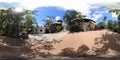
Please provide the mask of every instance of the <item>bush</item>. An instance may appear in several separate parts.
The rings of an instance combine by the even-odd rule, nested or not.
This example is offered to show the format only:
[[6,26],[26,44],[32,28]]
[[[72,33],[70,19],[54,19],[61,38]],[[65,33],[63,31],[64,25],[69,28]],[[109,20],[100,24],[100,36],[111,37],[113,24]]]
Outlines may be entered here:
[[114,32],[116,32],[120,33],[120,28],[114,28]]
[[114,28],[114,22],[111,20],[109,20],[108,23],[108,29],[109,29],[113,30]]
[[45,29],[45,33],[50,33],[49,29]]
[[97,24],[99,29],[105,29],[106,28],[106,24],[103,22],[101,22]]

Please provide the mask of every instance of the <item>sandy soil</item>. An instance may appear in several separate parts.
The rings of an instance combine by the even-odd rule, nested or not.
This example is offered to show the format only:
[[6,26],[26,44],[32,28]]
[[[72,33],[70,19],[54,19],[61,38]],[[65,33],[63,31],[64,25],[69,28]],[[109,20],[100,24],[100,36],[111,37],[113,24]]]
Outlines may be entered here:
[[57,33],[45,34],[30,34],[29,37],[30,39],[43,40],[49,41],[56,40],[64,36],[69,32],[67,31],[65,32],[64,31]]
[[57,53],[61,51],[61,49],[68,47],[71,47],[76,49],[83,44],[87,45],[89,48],[93,47],[94,45],[94,41],[96,37],[102,37],[102,33],[103,34],[107,31],[105,30],[101,31],[93,31],[85,32],[73,33],[69,33],[63,37],[58,40],[62,40],[62,42],[55,44],[54,45],[55,50],[52,52],[56,54]]
[[[47,52],[45,53],[49,52],[50,54],[57,55],[61,52],[62,49],[69,47],[74,48],[74,50],[75,50],[79,49],[77,48],[84,44],[85,45],[91,50],[88,51],[93,52],[91,51],[93,48],[97,48],[101,49],[98,51],[109,52],[106,54],[113,55],[119,55],[120,49],[120,35],[111,31],[105,30],[98,30],[96,31],[90,31],[84,32],[72,33],[68,33],[63,36],[57,40],[56,41],[54,40],[50,42],[47,43],[43,41],[37,40],[29,40],[31,39],[23,40],[15,39],[10,37],[0,36],[0,56],[11,56],[13,57],[22,56],[22,57],[26,55],[27,53],[27,56],[36,55],[40,53],[38,52]],[[45,44],[51,44],[53,45],[53,49],[48,51],[48,50],[43,49],[43,45],[47,45]],[[61,32],[60,34],[62,35]]]
[[[119,41],[120,40],[120,36],[116,35],[117,34],[111,31],[105,30],[99,30],[97,31],[93,31],[83,32],[73,33],[69,33],[63,37],[59,39],[61,41],[59,43],[53,44],[53,45],[55,49],[51,51],[52,54],[56,54],[60,53],[62,49],[69,47],[76,49],[75,50],[79,49],[77,48],[84,44],[89,47],[90,51],[91,50],[95,47],[96,48],[103,48],[101,47],[109,45],[109,47],[105,47],[107,48],[109,53],[107,54],[110,54],[115,55],[113,51],[113,49],[116,53],[116,49],[118,52],[119,50],[118,51],[119,47],[117,48],[113,48],[111,47],[116,47],[120,45],[110,46],[113,45],[114,43],[109,43],[114,41],[115,42],[115,39]],[[97,41],[104,41],[102,42],[106,41],[107,42],[106,45],[103,43],[100,44],[100,42],[97,44],[94,43]],[[115,36],[112,36],[113,35]]]

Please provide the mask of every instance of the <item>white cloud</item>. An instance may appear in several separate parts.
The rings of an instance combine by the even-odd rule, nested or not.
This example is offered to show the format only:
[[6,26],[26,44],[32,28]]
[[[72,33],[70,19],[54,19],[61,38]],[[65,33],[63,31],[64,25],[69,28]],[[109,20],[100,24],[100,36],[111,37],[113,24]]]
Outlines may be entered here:
[[[0,0],[0,2],[11,2],[9,3],[14,2],[20,3],[20,7],[23,7],[27,9],[34,9],[38,7],[49,6],[57,6],[61,7],[65,9],[74,9],[79,11],[83,13],[82,14],[89,16],[87,17],[90,18],[96,21],[96,20],[102,16],[105,11],[101,12],[103,11],[99,12],[101,11],[98,11],[98,15],[97,13],[96,15],[97,11],[94,15],[93,13],[91,17],[90,13],[91,13],[90,9],[96,9],[100,7],[99,5],[95,6],[90,6],[93,4],[101,4],[109,8],[120,8],[120,5],[119,4],[115,4],[119,2],[120,2],[120,0]],[[115,17],[114,13],[113,16],[114,17]],[[56,20],[58,17],[60,16],[56,17]]]
[[55,19],[56,20],[60,20],[62,18],[60,16],[56,16]]
[[24,10],[20,7],[18,7],[14,10],[17,12],[22,12]]
[[118,18],[116,17],[118,16],[114,13],[112,13],[112,17]]
[[88,11],[90,6],[89,4],[95,3],[99,3],[112,2],[112,3],[115,2],[119,2],[119,0],[108,0],[110,1],[106,0],[90,0],[92,1],[88,0],[49,0],[51,1],[45,0],[0,0],[0,2],[19,2],[20,4],[20,6],[26,7],[28,9],[34,9],[38,7],[45,6],[59,6],[64,8],[65,9],[74,9],[80,11],[85,14],[87,14]]
[[5,7],[0,5],[0,9],[5,9]]
[[107,8],[116,9],[120,9],[120,4],[116,3],[100,3],[103,5],[107,7]]
[[87,15],[87,18],[89,18],[95,21],[96,21],[104,15],[104,13],[107,13],[108,12],[107,8],[106,8],[99,4],[92,4],[90,8],[89,7],[89,11]]
[[99,19],[101,16],[102,18],[102,14],[93,14],[92,16],[94,17],[90,18],[95,21]]
[[103,11],[97,11],[92,14],[89,14],[88,17],[89,18],[95,21],[96,21],[101,17],[103,16]]

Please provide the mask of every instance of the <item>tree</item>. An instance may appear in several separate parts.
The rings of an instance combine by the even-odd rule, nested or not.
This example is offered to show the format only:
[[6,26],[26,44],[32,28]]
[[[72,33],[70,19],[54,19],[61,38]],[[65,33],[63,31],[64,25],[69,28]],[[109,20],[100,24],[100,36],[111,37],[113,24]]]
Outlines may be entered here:
[[110,9],[109,11],[110,13],[114,13],[119,16],[120,14],[120,9]]
[[120,33],[120,9],[112,9],[108,11],[111,13],[115,13],[118,17],[117,16],[118,20],[118,22],[117,20],[118,24],[118,27],[116,27],[115,31]]
[[62,24],[53,23],[55,22],[55,17],[51,16],[47,16],[47,19],[42,21],[45,21],[45,26],[46,26],[50,27],[46,29],[46,33],[54,33],[62,31]]
[[108,29],[109,29],[113,30],[115,26],[114,25],[114,21],[112,20],[108,20],[108,24],[106,25],[108,25]]
[[35,15],[36,15],[36,11],[26,10],[25,9],[25,14],[26,14],[24,19],[25,21],[24,25],[25,25],[26,30],[30,33],[32,33],[29,31],[33,30],[34,26],[33,28],[33,24],[37,26],[36,19],[32,16]]
[[101,22],[97,24],[99,29],[105,29],[106,28],[106,24],[103,22]]
[[6,11],[3,9],[1,9],[0,12],[0,33],[3,33],[3,28],[5,24],[5,20],[6,16],[4,15],[6,15]]
[[55,18],[56,17],[51,16],[47,16],[47,19],[42,21],[45,21],[45,26],[50,27],[46,29],[46,33],[53,33],[55,30],[55,25],[54,27],[53,22]]
[[118,22],[116,21],[114,21],[114,28],[118,28],[119,26],[118,27]]
[[10,8],[9,8],[5,10],[4,9],[0,10],[0,18],[1,16],[0,23],[1,23],[0,26],[0,33],[2,33],[6,35],[14,36],[18,37],[21,31],[22,33],[23,29],[28,29],[28,26],[32,26],[32,25],[37,23],[33,23],[33,18],[32,20],[33,16],[32,18],[32,12],[31,15],[28,13],[26,12],[29,10],[24,10],[21,12],[16,12],[14,7]]
[[120,9],[112,9],[108,11],[111,13],[115,13],[118,17],[118,23],[120,27]]
[[103,22],[106,22],[107,18],[105,15],[103,18]]
[[53,22],[55,18],[56,17],[49,16],[48,15],[46,20],[42,20],[45,21],[45,25],[50,26],[52,23],[53,25]]
[[63,17],[63,19],[67,25],[67,29],[71,32],[77,32],[83,30],[82,23],[83,25],[83,17],[80,12],[79,12],[75,10],[67,10]]

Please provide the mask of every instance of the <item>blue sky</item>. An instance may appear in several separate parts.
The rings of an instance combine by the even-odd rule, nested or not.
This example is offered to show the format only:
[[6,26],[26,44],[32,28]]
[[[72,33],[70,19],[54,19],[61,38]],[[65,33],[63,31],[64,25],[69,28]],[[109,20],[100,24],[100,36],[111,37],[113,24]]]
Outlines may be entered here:
[[55,19],[62,19],[63,16],[67,9],[73,9],[78,11],[82,13],[82,14],[87,16],[86,18],[92,19],[93,20],[97,22],[95,23],[97,23],[101,22],[104,16],[107,16],[108,20],[110,19],[115,20],[117,20],[117,18],[116,14],[115,14],[108,13],[109,8],[110,9],[120,9],[120,1],[118,0],[93,0],[89,1],[91,0],[76,0],[78,1],[74,0],[49,0],[51,1],[47,0],[8,0],[10,1],[6,0],[0,0],[0,7],[5,9],[11,7],[16,7],[16,11],[20,11],[18,12],[22,11],[22,9],[36,10],[38,15],[39,16],[35,16],[36,20],[38,24],[39,25],[43,25],[44,23],[44,21],[42,20],[46,19],[47,16],[53,16],[57,18]]
[[[38,16],[35,16],[37,21],[39,24],[39,25],[43,25],[44,23],[43,19],[44,21],[47,17],[48,16],[61,17],[63,17],[64,14],[66,10],[60,9],[56,6],[52,6],[48,7],[39,7],[34,10],[38,11],[37,15],[38,13]],[[61,19],[63,18],[59,18]]]

